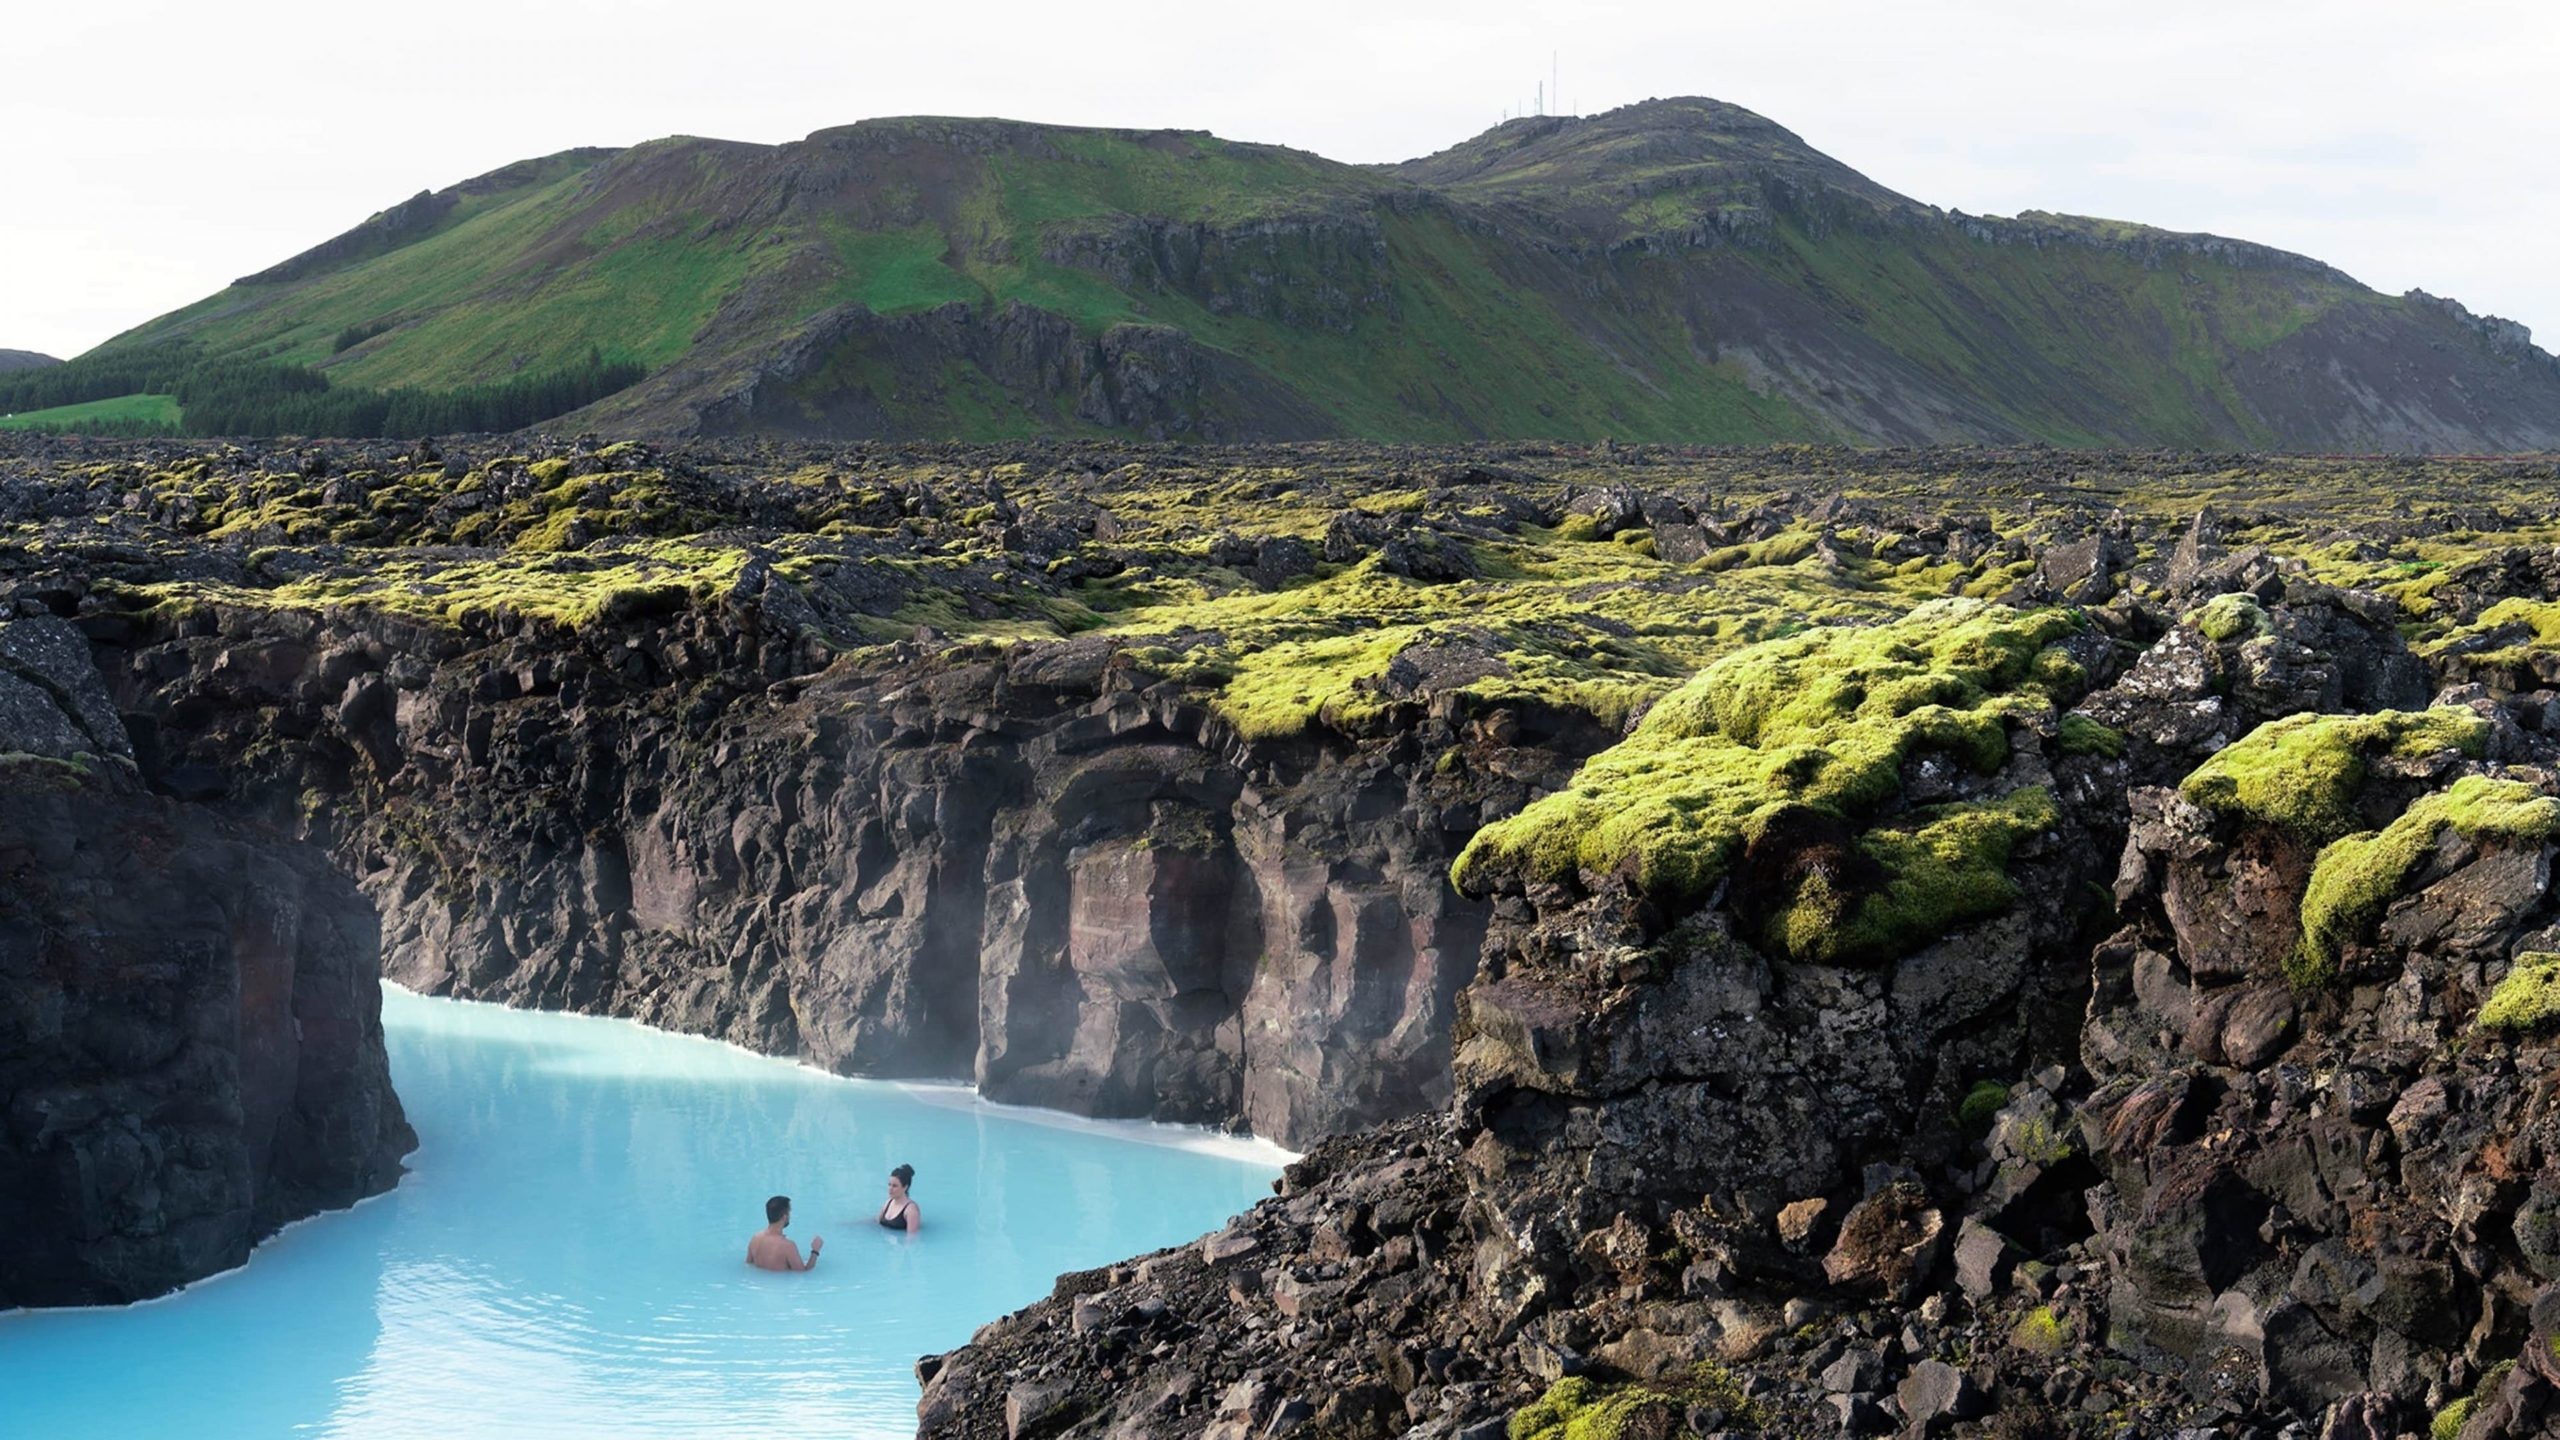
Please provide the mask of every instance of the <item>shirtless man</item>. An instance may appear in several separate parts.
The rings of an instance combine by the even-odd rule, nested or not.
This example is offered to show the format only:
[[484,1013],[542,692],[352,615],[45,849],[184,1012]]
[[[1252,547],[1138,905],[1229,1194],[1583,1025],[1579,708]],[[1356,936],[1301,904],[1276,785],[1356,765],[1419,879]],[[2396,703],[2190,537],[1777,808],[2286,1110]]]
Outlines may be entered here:
[[806,1260],[802,1259],[797,1245],[783,1233],[792,1219],[790,1197],[777,1195],[766,1202],[768,1226],[751,1237],[747,1252],[747,1262],[758,1268],[771,1271],[806,1271],[814,1268],[823,1245],[823,1237],[813,1237]]

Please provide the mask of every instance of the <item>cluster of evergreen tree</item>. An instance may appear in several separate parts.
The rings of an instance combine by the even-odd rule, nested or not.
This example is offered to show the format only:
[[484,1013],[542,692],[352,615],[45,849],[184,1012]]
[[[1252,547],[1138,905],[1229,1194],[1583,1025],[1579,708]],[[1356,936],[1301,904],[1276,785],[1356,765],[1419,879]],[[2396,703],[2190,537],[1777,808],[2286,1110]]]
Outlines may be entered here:
[[93,436],[111,438],[172,438],[182,434],[179,426],[165,422],[136,419],[99,419],[76,423],[41,423],[9,427],[4,433]]
[[57,366],[0,374],[0,413],[17,413],[108,399],[131,394],[167,394],[180,376],[203,362],[194,345],[179,343],[81,357]]
[[[264,436],[354,437],[508,431],[537,424],[630,386],[645,374],[645,366],[606,358],[592,347],[581,365],[452,390],[384,389],[337,385],[311,367],[258,360],[207,359],[190,343],[180,342],[74,360],[59,366],[0,378],[0,412],[14,413],[135,394],[168,394],[178,399],[183,417],[178,432],[192,436]],[[130,428],[131,421],[78,426],[80,433],[172,433],[164,427]]]
[[344,327],[333,340],[332,354],[339,354],[367,340],[388,332],[395,323],[387,317],[375,321]]
[[644,367],[591,355],[582,366],[445,391],[335,386],[305,367],[262,365],[209,366],[183,379],[175,390],[189,434],[255,436],[288,435],[350,437],[517,430],[570,411],[636,382]]

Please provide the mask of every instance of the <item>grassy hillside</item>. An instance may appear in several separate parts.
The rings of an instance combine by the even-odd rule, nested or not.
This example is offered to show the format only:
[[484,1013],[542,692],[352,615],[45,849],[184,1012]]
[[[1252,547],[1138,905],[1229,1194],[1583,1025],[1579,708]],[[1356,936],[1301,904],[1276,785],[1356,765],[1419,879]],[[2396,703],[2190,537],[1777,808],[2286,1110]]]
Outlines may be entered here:
[[1776,226],[1777,245],[1760,259],[1782,282],[1822,296],[1858,330],[1952,388],[1962,388],[2021,434],[2079,446],[2139,439],[2169,445],[2282,448],[2282,438],[2254,414],[2235,386],[2233,360],[2267,350],[2340,305],[2391,304],[2343,279],[2203,261],[2171,270],[2122,249],[2067,245],[2038,248],[1980,243],[1952,230],[1926,230],[1891,246],[1849,231],[1819,234],[1792,222]]
[[0,415],[0,429],[47,429],[77,431],[175,427],[180,421],[180,409],[175,397],[167,395],[135,394],[108,399]]
[[2511,448],[2560,441],[2560,367],[2496,353],[2449,312],[2375,294],[2323,266],[2244,245],[2052,215],[1983,222],[1948,216],[1875,185],[1760,117],[1716,102],[1671,100],[1587,120],[1523,120],[1406,166],[1366,168],[1196,133],[1105,131],[943,118],[867,122],[778,147],[689,139],[547,157],[403,202],[335,240],[110,342],[79,364],[187,348],[206,362],[296,367],[326,386],[437,396],[616,363],[645,378],[560,423],[649,431],[734,430],[994,438],[1108,432],[1228,438],[1284,433],[1430,441],[1493,437],[1698,441],[1985,439],[2307,448]]
[[[445,225],[401,248],[287,286],[243,283],[111,341],[117,348],[188,339],[213,353],[308,364],[360,384],[458,385],[571,362],[594,346],[658,366],[680,357],[723,302],[747,297],[793,318],[848,301],[891,314],[943,303],[1021,300],[1102,324],[1132,316],[1128,300],[1087,276],[1040,260],[1039,239],[1052,228],[1115,214],[1185,214],[1240,221],[1359,173],[1288,152],[1189,137],[1181,167],[1145,137],[1059,131],[1028,153],[994,156],[971,166],[943,196],[840,194],[838,206],[794,205],[749,229],[734,222],[738,209],[770,208],[778,169],[766,148],[673,138],[619,153],[601,175],[588,165],[540,171],[528,184],[466,198]],[[878,224],[878,209],[942,209],[944,215],[896,225]],[[337,354],[331,341],[348,329],[378,326],[383,332]]]

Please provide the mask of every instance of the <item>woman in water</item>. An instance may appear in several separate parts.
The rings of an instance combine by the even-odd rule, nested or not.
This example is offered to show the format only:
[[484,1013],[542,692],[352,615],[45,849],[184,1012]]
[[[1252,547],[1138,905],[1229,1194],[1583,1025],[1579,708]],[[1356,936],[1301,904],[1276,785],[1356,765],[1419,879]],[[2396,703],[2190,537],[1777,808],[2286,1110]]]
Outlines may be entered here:
[[915,1233],[921,1229],[921,1212],[908,1192],[915,1173],[911,1165],[901,1164],[892,1171],[889,1178],[887,1200],[878,1218],[878,1224],[885,1229]]

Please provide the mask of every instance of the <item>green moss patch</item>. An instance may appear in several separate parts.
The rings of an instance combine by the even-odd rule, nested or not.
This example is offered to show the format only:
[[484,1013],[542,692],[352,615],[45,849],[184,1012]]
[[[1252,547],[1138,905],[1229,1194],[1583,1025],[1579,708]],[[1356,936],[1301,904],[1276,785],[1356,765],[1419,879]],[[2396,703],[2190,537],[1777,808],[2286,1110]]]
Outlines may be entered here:
[[1710,1405],[1723,1410],[1738,1424],[1756,1428],[1767,1422],[1760,1408],[1745,1397],[1728,1372],[1709,1364],[1700,1364],[1686,1380],[1669,1384],[1605,1384],[1586,1376],[1570,1376],[1554,1382],[1538,1400],[1514,1414],[1507,1427],[1508,1440],[1617,1440],[1630,1420],[1648,1409],[1667,1408],[1674,1413],[1676,1429],[1688,1405]]
[[2493,1366],[2485,1372],[2471,1394],[2453,1401],[2436,1414],[2429,1427],[2429,1440],[2457,1440],[2472,1412],[2478,1399],[2494,1395],[2515,1368],[2515,1361],[2509,1360]]
[[2560,648],[2560,603],[2517,596],[2499,601],[2481,612],[2470,628],[2485,630],[2520,624],[2532,632],[2531,646],[2544,649]]
[[1987,1134],[1998,1115],[2008,1105],[2011,1093],[2008,1086],[1998,1081],[1985,1080],[1976,1083],[1959,1104],[1956,1113],[1959,1125],[1970,1134],[1978,1136]]
[[2560,953],[2528,952],[2517,956],[2507,976],[2501,980],[2479,1012],[2477,1023],[2481,1028],[2514,1032],[2528,1032],[2549,1029],[2560,1017]]
[[1797,527],[1765,540],[1729,546],[1710,552],[1696,562],[1697,568],[1711,572],[1775,565],[1793,565],[1811,556],[1818,547],[1819,536],[1808,529]]
[[2059,723],[2056,739],[2058,751],[2065,755],[2090,756],[2107,759],[2121,758],[2126,751],[2126,739],[2122,733],[2086,715],[2073,713],[2064,715]]
[[2517,782],[2466,775],[2447,790],[2422,797],[2384,829],[2342,837],[2320,850],[2301,907],[2302,938],[2286,968],[2297,986],[2315,987],[2332,979],[2342,948],[2368,932],[2448,824],[2467,838],[2538,842],[2560,831],[2560,802]]
[[[1897,796],[1904,759],[1921,750],[1937,750],[1979,773],[1993,773],[2008,758],[2008,722],[2051,710],[2038,665],[2079,622],[2063,611],[2023,612],[1973,601],[1945,599],[1879,627],[1831,627],[1750,647],[1717,662],[1658,702],[1627,740],[1589,761],[1569,787],[1478,833],[1452,871],[1461,888],[1482,892],[1503,872],[1540,880],[1617,877],[1668,903],[1696,903],[1724,875],[1743,846],[1780,814],[1799,807],[1836,820],[1866,820]],[[1863,900],[1822,892],[1828,882],[1813,877],[1772,924],[1791,954],[1867,951],[1900,918],[1968,916],[2008,896],[1999,868],[2017,837],[2051,820],[2051,798],[2033,790],[1992,802],[1914,814],[1865,838],[1868,852],[1889,878],[1878,893]]]
[[2056,1354],[2071,1342],[2075,1328],[2048,1306],[2038,1306],[2021,1319],[2011,1332],[2010,1342],[2018,1348],[2040,1356]]
[[2381,712],[2365,715],[2300,714],[2268,722],[2207,760],[2182,781],[2181,792],[2203,809],[2278,828],[2309,844],[2323,844],[2358,828],[2354,805],[2373,758],[2385,755],[2414,759],[2450,750],[2476,758],[2487,741],[2489,723],[2467,710],[2446,708],[2414,712]]
[[1408,647],[1463,647],[1484,656],[1478,677],[1452,687],[1480,708],[1524,701],[1582,711],[1615,728],[1639,708],[1746,645],[1818,625],[1889,619],[1946,590],[1954,569],[1892,573],[1875,566],[1839,570],[1808,560],[1745,564],[1711,575],[1661,562],[1636,544],[1570,543],[1543,529],[1465,540],[1477,578],[1429,585],[1394,575],[1370,557],[1267,592],[1205,565],[1207,523],[1244,533],[1320,534],[1335,507],[1312,499],[1296,510],[1262,496],[1258,485],[1237,496],[1194,486],[1115,499],[1114,510],[1131,533],[1161,525],[1175,555],[1149,579],[1127,574],[1081,587],[1074,597],[1097,615],[1096,629],[1129,639],[1174,666],[1167,674],[1210,690],[1214,707],[1250,739],[1295,734],[1321,725],[1348,731],[1367,724],[1393,702],[1378,684],[1391,662]]
[[2228,643],[2268,633],[2270,628],[2269,616],[2255,597],[2244,592],[2219,595],[2184,618],[2207,638],[2218,643]]
[[392,561],[358,573],[309,578],[262,590],[186,582],[138,588],[136,595],[155,607],[179,609],[208,603],[308,609],[350,608],[378,611],[440,625],[465,626],[476,622],[531,619],[575,628],[608,617],[671,610],[722,591],[735,582],[748,557],[743,549],[685,542],[626,542],[619,548],[564,555],[513,555],[470,561]]
[[2050,828],[2060,818],[2048,790],[2029,786],[1995,801],[1916,811],[1902,823],[1876,826],[1858,840],[1859,852],[1882,875],[1880,889],[1846,893],[1819,870],[1806,877],[1766,923],[1763,936],[1771,948],[1798,959],[1837,962],[1888,959],[1967,923],[2006,911],[2019,893],[2005,872],[2013,850],[2026,838]]
[[1359,683],[1381,673],[1403,649],[1422,640],[1422,632],[1411,627],[1394,627],[1379,631],[1284,641],[1253,650],[1230,669],[1216,706],[1244,737],[1261,738],[1297,733],[1321,718],[1341,729],[1356,728],[1383,704],[1383,696]]
[[2426,649],[2432,659],[2458,658],[2474,668],[2487,669],[2527,667],[2536,655],[2560,652],[2560,603],[2518,596],[2501,600],[2485,608],[2471,623],[2450,631]]

